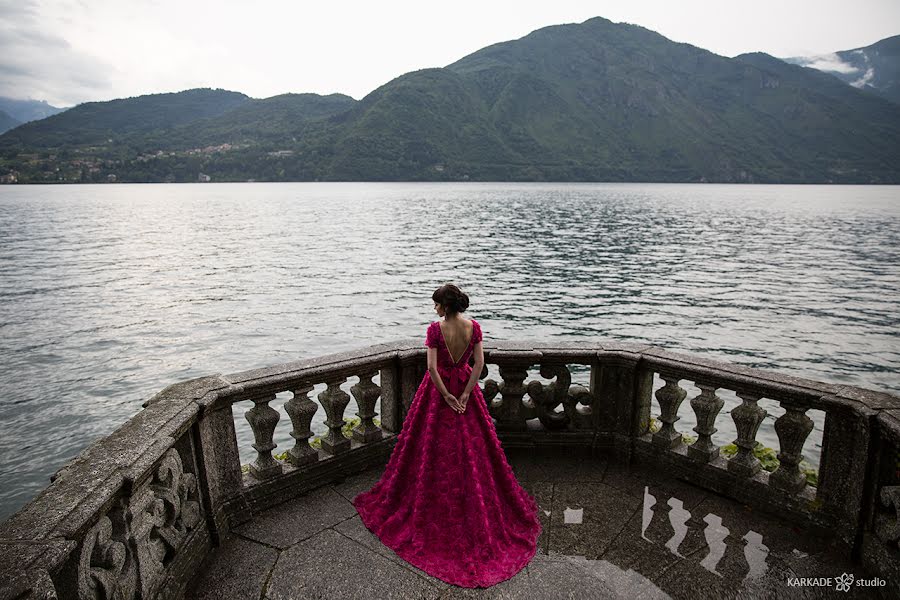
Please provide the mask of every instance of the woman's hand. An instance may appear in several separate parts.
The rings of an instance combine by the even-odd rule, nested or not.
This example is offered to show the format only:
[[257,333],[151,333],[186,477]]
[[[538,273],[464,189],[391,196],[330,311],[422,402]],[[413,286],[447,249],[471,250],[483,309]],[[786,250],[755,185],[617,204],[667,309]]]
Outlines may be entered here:
[[452,394],[448,392],[444,397],[444,399],[450,407],[459,413],[463,413],[465,407],[460,405],[460,401]]
[[462,408],[462,412],[464,412],[466,408],[468,400],[469,400],[471,392],[464,392],[459,396],[458,400]]

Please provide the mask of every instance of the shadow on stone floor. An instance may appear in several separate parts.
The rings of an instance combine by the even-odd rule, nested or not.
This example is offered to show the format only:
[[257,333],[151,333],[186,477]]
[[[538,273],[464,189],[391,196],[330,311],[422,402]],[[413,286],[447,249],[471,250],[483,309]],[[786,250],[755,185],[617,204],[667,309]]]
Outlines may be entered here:
[[[834,580],[847,572],[859,579],[868,575],[836,554],[830,539],[652,470],[636,467],[629,469],[612,462],[569,451],[506,451],[519,482],[537,499],[543,528],[534,560],[513,578],[486,589],[466,589],[435,579],[399,557],[364,526],[350,500],[376,483],[384,470],[381,466],[317,489],[271,509],[239,527],[207,556],[186,597],[198,599],[307,600],[317,598],[441,599],[460,598],[494,599],[701,598],[821,598],[837,596]],[[790,581],[801,578],[833,578],[831,587],[791,586]],[[853,586],[837,598],[873,598],[873,591]],[[889,597],[898,591],[878,590]]]

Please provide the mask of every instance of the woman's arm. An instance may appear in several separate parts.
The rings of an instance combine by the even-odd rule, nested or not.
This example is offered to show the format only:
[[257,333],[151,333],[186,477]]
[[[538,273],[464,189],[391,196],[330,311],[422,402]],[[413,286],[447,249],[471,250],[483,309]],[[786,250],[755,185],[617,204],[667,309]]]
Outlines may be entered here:
[[485,363],[482,342],[480,341],[475,344],[473,351],[473,355],[475,359],[473,369],[464,391],[461,395],[460,400],[465,403],[477,383],[483,369]]

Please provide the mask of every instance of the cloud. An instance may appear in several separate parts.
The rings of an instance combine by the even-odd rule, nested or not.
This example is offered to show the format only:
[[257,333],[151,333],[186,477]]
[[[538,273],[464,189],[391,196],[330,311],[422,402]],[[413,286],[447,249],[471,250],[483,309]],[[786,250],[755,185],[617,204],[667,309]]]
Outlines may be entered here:
[[873,80],[874,76],[874,68],[870,67],[866,70],[864,75],[850,84],[855,87],[861,88],[869,84]]
[[[110,67],[104,61],[75,50],[64,36],[54,32],[47,22],[52,19],[35,0],[0,0],[0,12],[4,17],[0,25],[0,95],[18,99],[45,100],[56,106],[67,106],[97,97],[111,88]],[[65,12],[65,7],[56,7],[61,12]]]
[[834,72],[844,74],[855,74],[863,70],[843,61],[837,54],[832,53],[822,55],[807,57],[804,60],[804,66],[823,71]]

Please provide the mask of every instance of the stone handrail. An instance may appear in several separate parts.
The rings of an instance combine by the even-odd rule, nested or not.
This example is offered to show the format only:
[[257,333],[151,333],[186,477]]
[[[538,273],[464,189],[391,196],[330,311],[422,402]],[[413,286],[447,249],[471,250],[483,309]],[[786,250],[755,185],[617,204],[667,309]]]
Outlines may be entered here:
[[[424,345],[416,338],[230,375],[214,375],[172,385],[146,402],[144,409],[110,435],[92,444],[55,474],[49,487],[0,526],[0,598],[178,598],[205,555],[229,530],[263,510],[322,485],[388,460],[415,391],[426,371]],[[482,375],[484,394],[504,447],[586,446],[621,461],[659,464],[692,483],[808,526],[832,530],[849,556],[895,585],[900,585],[900,481],[900,397],[851,386],[824,383],[668,352],[652,346],[624,343],[497,342],[485,344],[486,363],[498,366],[500,382]],[[777,402],[786,412],[775,421],[780,465],[769,475],[751,453],[765,412],[759,400]],[[824,412],[824,430],[817,486],[809,487],[797,466],[812,425],[808,410]],[[723,404],[717,390],[731,390],[742,402],[731,413],[738,434],[736,455],[726,460],[712,440]],[[247,400],[254,406],[244,414],[253,432],[256,457],[246,470],[241,465],[232,406]],[[284,403],[294,443],[281,460],[273,454],[281,414],[270,405],[285,391],[293,396]],[[687,399],[696,416],[696,441],[686,440],[676,426],[679,406]],[[309,445],[311,421],[320,403],[325,412],[327,430],[318,449]],[[359,407],[360,423],[347,438],[341,430],[351,394]],[[572,367],[590,371],[590,386],[572,385]],[[660,429],[650,430],[652,398],[660,407]],[[701,392],[688,400],[682,381],[692,382]],[[314,401],[310,396],[316,386],[324,387]],[[541,378],[526,379],[536,366]]]

